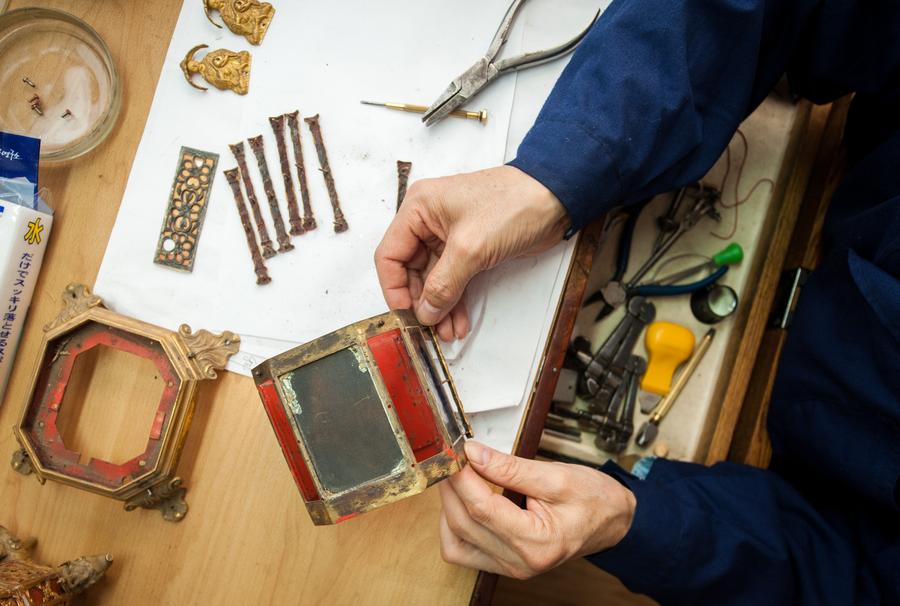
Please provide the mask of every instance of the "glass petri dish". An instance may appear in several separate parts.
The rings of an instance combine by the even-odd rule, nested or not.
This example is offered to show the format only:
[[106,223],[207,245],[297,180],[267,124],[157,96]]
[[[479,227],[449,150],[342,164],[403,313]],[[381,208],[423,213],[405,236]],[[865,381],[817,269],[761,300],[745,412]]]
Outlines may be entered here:
[[[120,110],[122,93],[121,81],[107,46],[94,29],[78,18],[65,12],[39,8],[22,8],[0,14],[0,88],[6,98],[0,106],[0,130],[41,138],[41,160],[50,162],[71,160],[96,148],[108,135],[114,126]],[[35,95],[39,96],[42,115],[33,110],[29,101]],[[26,82],[25,78],[34,83],[34,88]]]
[[0,0],[0,14],[4,13],[6,10],[8,6],[9,2],[9,0]]

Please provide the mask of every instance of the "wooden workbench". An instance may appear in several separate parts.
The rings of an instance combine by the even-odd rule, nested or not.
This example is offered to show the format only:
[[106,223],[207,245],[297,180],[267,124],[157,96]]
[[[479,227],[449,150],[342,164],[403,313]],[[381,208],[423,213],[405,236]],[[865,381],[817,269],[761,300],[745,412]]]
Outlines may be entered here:
[[[50,188],[56,220],[9,388],[0,410],[0,522],[20,536],[38,536],[38,557],[54,564],[78,555],[111,552],[116,560],[105,581],[83,597],[82,604],[165,605],[258,604],[468,604],[477,573],[442,562],[438,546],[439,495],[435,490],[331,528],[312,526],[250,379],[229,373],[204,388],[179,471],[185,477],[190,511],[182,524],[166,523],[157,511],[124,512],[119,502],[53,483],[40,486],[34,477],[16,475],[7,462],[17,446],[10,430],[22,408],[44,324],[57,314],[63,289],[71,281],[94,284],[146,120],[169,41],[183,0],[80,2],[76,0],[12,0],[9,10],[34,5],[61,9],[81,17],[99,32],[111,49],[124,83],[123,109],[114,132],[98,150],[69,164],[41,169],[41,185]],[[92,412],[90,424],[79,423],[79,433],[91,432],[113,449],[134,430],[135,420],[129,415],[105,415]],[[128,406],[132,386],[109,380],[92,388]],[[128,363],[113,359],[127,373]]]

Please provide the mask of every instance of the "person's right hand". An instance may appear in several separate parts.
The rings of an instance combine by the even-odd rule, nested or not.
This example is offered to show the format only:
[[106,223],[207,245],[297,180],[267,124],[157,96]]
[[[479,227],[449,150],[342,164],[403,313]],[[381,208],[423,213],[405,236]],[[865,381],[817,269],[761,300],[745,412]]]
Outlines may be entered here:
[[569,225],[568,215],[555,195],[538,181],[514,167],[502,166],[473,173],[417,181],[411,186],[401,207],[375,252],[375,265],[386,302],[391,309],[414,309],[420,323],[437,327],[438,335],[445,341],[464,337],[469,331],[469,320],[462,299],[466,285],[478,273],[509,259],[545,251],[560,241]]

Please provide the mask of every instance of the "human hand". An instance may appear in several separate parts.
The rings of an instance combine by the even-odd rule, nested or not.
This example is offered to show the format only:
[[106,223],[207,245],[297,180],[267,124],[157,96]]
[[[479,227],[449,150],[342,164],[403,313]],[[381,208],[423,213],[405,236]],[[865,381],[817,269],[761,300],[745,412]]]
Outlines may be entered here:
[[[584,466],[534,461],[503,454],[471,440],[465,445],[469,463],[464,469],[439,485],[443,508],[440,521],[441,553],[444,561],[520,579],[529,578],[552,568],[571,558],[595,553],[612,547],[624,538],[633,520],[636,503],[633,493],[610,476]],[[527,508],[522,509],[502,495],[495,492],[487,481],[527,496]]]
[[420,322],[437,327],[438,335],[445,341],[464,337],[469,331],[469,320],[462,298],[466,285],[475,275],[508,259],[543,252],[562,240],[569,223],[565,209],[552,192],[527,174],[513,167],[502,166],[473,173],[418,181],[412,184],[400,209],[375,252],[375,265],[386,302],[391,309],[414,309]]

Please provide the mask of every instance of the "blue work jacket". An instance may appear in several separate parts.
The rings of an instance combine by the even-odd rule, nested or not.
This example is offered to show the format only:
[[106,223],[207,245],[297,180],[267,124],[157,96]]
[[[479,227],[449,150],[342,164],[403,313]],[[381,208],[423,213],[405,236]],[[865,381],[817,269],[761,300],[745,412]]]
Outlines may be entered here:
[[659,459],[643,481],[610,464],[606,470],[635,492],[637,505],[633,523],[622,543],[589,559],[620,578],[632,590],[648,594],[665,604],[900,604],[900,2],[836,0],[615,0],[581,43],[511,164],[544,182],[568,209],[574,231],[615,205],[632,203],[695,181],[707,171],[724,150],[740,122],[762,101],[785,72],[795,93],[821,103],[855,91],[845,136],[850,168],[833,199],[825,227],[825,256],[804,289],[782,357],[768,419],[774,457],[768,471],[725,462],[709,467]]

